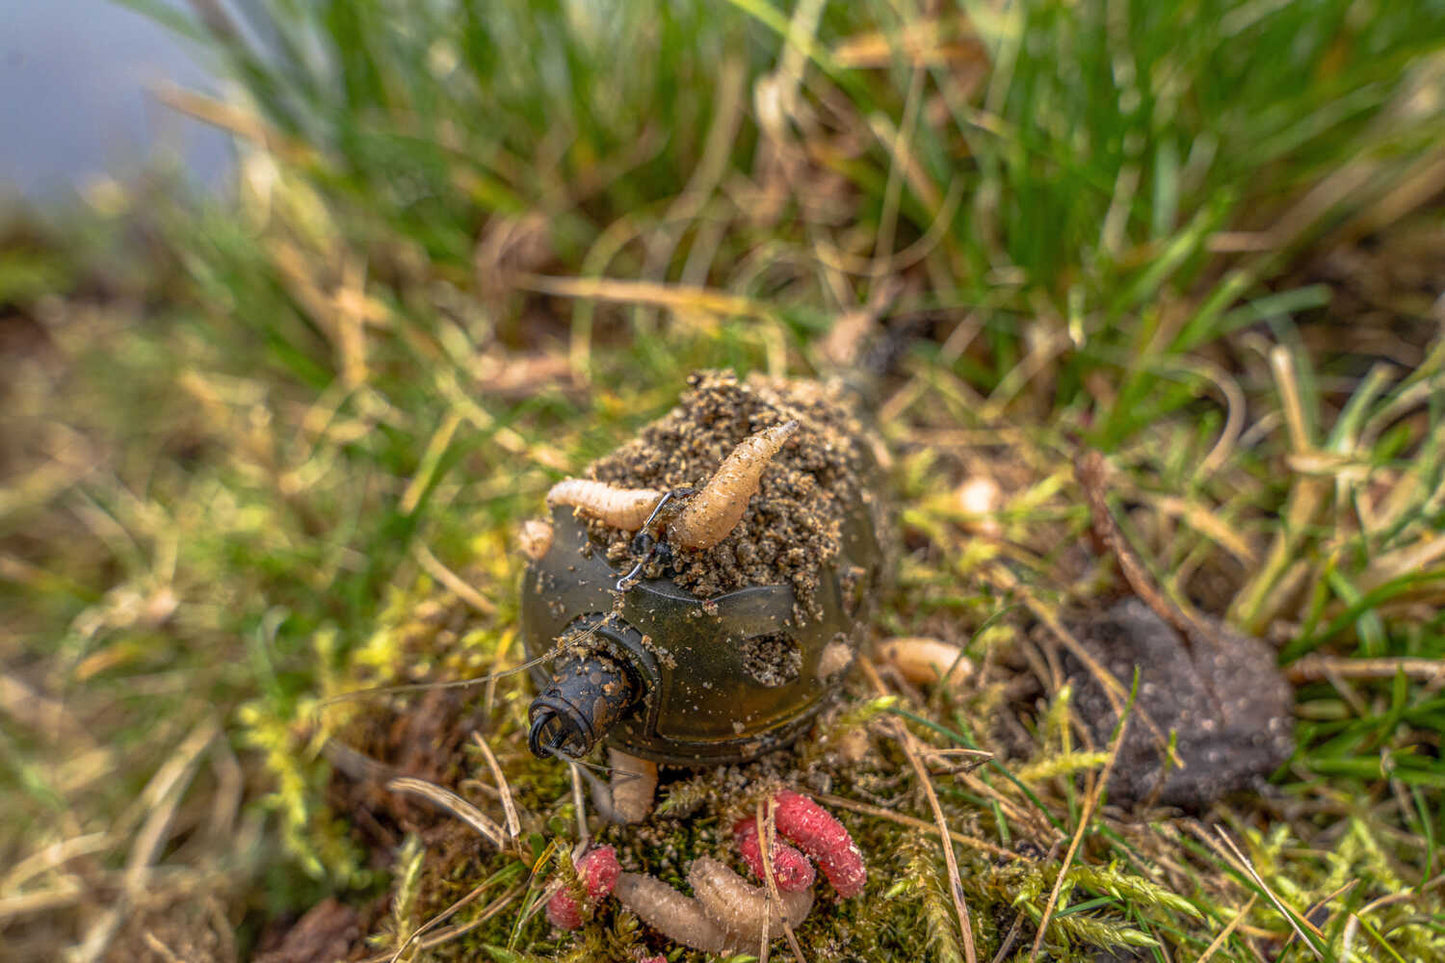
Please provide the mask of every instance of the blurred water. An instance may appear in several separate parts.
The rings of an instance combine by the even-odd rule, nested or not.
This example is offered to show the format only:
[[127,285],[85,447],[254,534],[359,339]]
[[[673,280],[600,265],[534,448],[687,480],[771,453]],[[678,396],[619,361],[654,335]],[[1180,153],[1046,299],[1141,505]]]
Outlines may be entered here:
[[194,181],[213,185],[229,163],[231,152],[225,135],[176,114],[146,93],[147,86],[162,79],[193,88],[209,88],[207,74],[187,47],[149,19],[105,0],[0,0],[0,197],[17,192],[32,199],[59,197],[102,174],[123,176],[136,170],[157,151],[181,158]]

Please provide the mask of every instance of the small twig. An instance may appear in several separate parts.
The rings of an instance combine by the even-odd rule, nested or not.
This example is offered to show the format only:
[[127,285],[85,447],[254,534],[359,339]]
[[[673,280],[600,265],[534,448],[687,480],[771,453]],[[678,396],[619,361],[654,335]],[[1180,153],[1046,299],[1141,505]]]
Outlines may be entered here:
[[[950,893],[957,917],[967,963],[977,963],[977,954],[973,938],[970,912],[963,892],[956,856],[953,850],[947,822],[929,773],[923,761],[916,738],[901,719],[891,718],[889,722],[899,743],[920,781],[926,798],[933,813],[945,859],[950,886]],[[876,691],[883,697],[890,694],[872,664],[866,659],[860,659],[859,665]]]
[[1423,883],[1416,889],[1391,893],[1376,899],[1350,914],[1343,932],[1341,958],[1349,959],[1354,938],[1359,928],[1363,925],[1365,916],[1385,906],[1415,898],[1445,883],[1445,874]]
[[1403,672],[1407,677],[1428,680],[1445,679],[1445,661],[1423,657],[1367,658],[1363,659],[1310,655],[1298,660],[1285,668],[1286,677],[1293,683],[1327,681],[1331,677],[1365,679],[1390,679]]
[[336,769],[354,782],[380,782],[395,775],[398,771],[393,767],[374,759],[335,738],[329,738],[321,745],[321,755]]
[[256,144],[289,162],[304,163],[314,158],[314,152],[306,145],[289,137],[263,121],[259,116],[235,105],[192,91],[172,83],[162,83],[151,86],[151,93],[162,103],[178,112]]
[[127,860],[120,894],[88,931],[74,958],[79,963],[93,963],[105,955],[133,901],[145,888],[153,866],[168,836],[173,819],[203,753],[221,729],[214,719],[208,718],[197,725],[148,783],[141,797],[153,807],[136,837]]
[[[933,823],[874,805],[826,793],[814,793],[816,800],[830,807],[840,808],[887,821],[935,835],[940,835],[939,827]],[[946,833],[949,839],[995,857],[1015,861],[1025,859],[1021,855],[977,837],[971,836],[951,829]]]
[[413,555],[426,571],[444,585],[456,595],[483,615],[495,615],[497,610],[495,604],[480,594],[470,585],[433,555],[425,546],[419,543],[413,546]]
[[[760,801],[757,806],[756,817],[764,872],[763,876],[772,904],[782,910],[784,905],[777,885],[772,860],[772,850],[776,834],[775,815],[777,804],[775,797],[769,796],[766,802]],[[780,912],[785,936],[798,963],[806,963],[806,959],[786,912]],[[764,918],[764,933],[761,950],[760,963],[766,963],[771,949],[766,930],[771,915]]]
[[[1126,539],[1107,503],[1106,490],[1107,463],[1101,453],[1090,449],[1075,461],[1075,473],[1089,504],[1094,532],[1110,550],[1130,587],[1160,618],[1178,631],[1186,652],[1194,656],[1195,642],[1206,643],[1216,654],[1228,651],[1218,629],[1183,602],[1166,596],[1158,587],[1139,556]],[[1206,687],[1206,694],[1220,715],[1225,715],[1219,695],[1210,687]],[[1162,770],[1150,799],[1150,804],[1162,789],[1166,770]],[[1177,758],[1171,758],[1170,763],[1182,765]]]
[[590,838],[590,834],[587,822],[584,796],[580,767],[573,761],[569,760],[569,770],[574,808],[578,824],[579,846],[584,847]]
[[1015,914],[1014,920],[1008,931],[997,952],[989,963],[1001,963],[1012,948],[1019,934],[1025,914],[1021,911]]
[[1361,915],[1367,914],[1388,905],[1413,899],[1429,891],[1445,884],[1445,875],[1439,875],[1421,885],[1413,890],[1406,890],[1388,894],[1378,898],[1362,906],[1357,912]]
[[520,834],[520,821],[511,788],[495,755],[480,733],[473,731],[473,740],[484,756],[495,778],[505,815],[507,834],[515,840]]
[[[1258,557],[1254,548],[1241,533],[1230,527],[1226,521],[1212,510],[1193,498],[1159,493],[1140,494],[1163,515],[1177,519],[1229,553],[1244,565],[1258,565]],[[1177,585],[1180,581],[1178,569],[1171,573],[1171,581]]]
[[1284,918],[1294,932],[1319,960],[1324,958],[1315,942],[1306,935],[1300,925],[1301,921],[1315,931],[1315,936],[1322,936],[1310,922],[1288,907],[1273,892],[1240,848],[1222,827],[1216,827],[1216,834],[1227,849],[1226,858],[1232,858],[1256,884]]
[[411,777],[398,777],[388,782],[385,787],[391,791],[419,796],[450,812],[479,832],[500,850],[505,849],[506,834],[503,828],[468,801],[451,791],[422,779]]
[[847,367],[857,357],[850,355],[840,362],[830,348],[835,345],[847,346],[851,335],[861,338],[866,332],[865,326],[871,327],[882,313],[887,311],[894,294],[881,288],[884,284],[899,283],[899,293],[903,290],[898,275],[924,259],[937,248],[947,235],[965,193],[963,178],[955,177],[950,182],[948,190],[939,205],[933,208],[933,219],[920,237],[902,249],[880,260],[852,254],[821,238],[814,241],[813,254],[819,263],[833,271],[864,277],[874,281],[874,293],[883,290],[887,297],[879,300],[870,294],[868,305],[844,312],[835,322],[829,334],[819,345],[822,356],[837,367]]
[[212,743],[210,760],[217,784],[211,808],[210,831],[216,839],[230,840],[245,795],[245,773],[228,740],[219,738]]
[[143,939],[151,950],[162,958],[163,963],[184,963],[173,951],[150,930],[146,930],[143,935]]
[[1070,842],[1039,923],[1036,937],[1029,956],[1030,963],[1038,958],[1046,932],[1048,923],[1055,909],[1062,890],[1067,870],[1076,855],[1093,815],[1105,791],[1122,745],[1129,720],[1128,710],[1132,708],[1132,702],[1119,716],[1119,720],[1113,736],[1109,757],[1081,812],[1078,826]]
[[[1273,618],[1285,594],[1278,591],[1280,583],[1296,558],[1301,544],[1311,530],[1316,517],[1327,503],[1334,486],[1334,480],[1305,474],[1297,474],[1291,480],[1289,496],[1279,526],[1263,564],[1255,570],[1248,583],[1237,595],[1231,609],[1234,620],[1243,625],[1248,632],[1256,634]],[[1297,459],[1311,456],[1317,453],[1310,438],[1293,357],[1285,347],[1277,346],[1269,352],[1269,363],[1279,390],[1291,455]]]
[[394,953],[377,955],[366,959],[363,963],[396,963],[414,941],[421,950],[431,949],[474,929],[498,914],[506,905],[526,888],[526,882],[520,883],[489,904],[475,920],[446,929],[426,941],[420,938],[456,912],[477,899],[492,883],[490,879],[481,883],[467,894],[417,929]]
[[[772,833],[775,828],[772,818],[774,805],[770,797],[767,801],[760,800],[757,805],[755,817],[760,846],[760,856],[763,866],[763,880],[771,902],[780,906],[781,901],[774,875],[771,850],[773,841]],[[763,916],[762,934],[760,940],[759,963],[769,963],[771,944],[769,929],[772,916],[769,912]],[[782,921],[787,926],[786,918]]]
[[93,735],[67,708],[64,704],[41,693],[20,679],[8,673],[0,673],[0,712],[8,715],[21,725],[34,730],[46,740],[69,743],[68,752],[73,756],[80,749],[96,746]]
[[1077,479],[1089,505],[1093,531],[1113,556],[1131,589],[1162,619],[1176,629],[1184,639],[1186,648],[1191,648],[1196,634],[1213,641],[1206,627],[1199,618],[1176,601],[1163,595],[1141,559],[1124,536],[1107,503],[1106,496],[1108,468],[1103,455],[1090,449],[1078,457],[1074,466]]
[[[83,883],[77,875],[66,875],[52,888],[0,899],[0,923],[25,916],[64,909],[81,904],[92,910],[97,908],[98,895],[124,891],[124,869],[89,873]],[[146,906],[162,905],[169,901],[192,899],[199,893],[223,892],[236,881],[235,870],[202,872],[178,865],[165,865],[152,868],[140,900]]]
[[[613,799],[613,787],[589,770],[596,768],[601,768],[612,776],[615,781],[627,778],[621,771],[607,768],[574,759],[551,747],[546,747],[553,758],[569,766],[575,781],[585,781],[590,791],[592,801],[602,819],[607,823],[624,824],[629,821],[617,811]],[[579,819],[584,819],[579,808]]]
[[[1301,915],[1301,919],[1308,925],[1314,928],[1316,933],[1322,937],[1319,928],[1327,921],[1330,915],[1327,910],[1329,904],[1345,895],[1360,882],[1359,878],[1353,878],[1348,881],[1329,894],[1311,904]],[[1291,934],[1280,948],[1278,956],[1282,957],[1287,949],[1295,942],[1297,934]],[[1313,922],[1322,909],[1326,911],[1320,924]],[[1355,919],[1354,914],[1350,914],[1350,919]]]
[[[96,854],[109,849],[114,841],[109,832],[95,832],[50,843],[20,859],[0,882],[0,894],[13,894],[33,878],[44,873],[57,871],[72,859]],[[12,897],[6,895],[0,902],[0,906],[6,905]],[[0,919],[4,919],[5,913],[0,910]]]
[[1246,904],[1216,937],[1197,959],[1196,963],[1206,963],[1224,944],[1233,932],[1248,915],[1257,900],[1257,896],[1252,893]]
[[[939,748],[931,746],[922,746],[922,752],[929,760],[939,762],[942,770],[951,774],[971,773],[994,759],[994,753],[984,750],[965,748]],[[956,758],[964,759],[963,764],[956,764],[951,761]]]
[[575,277],[522,274],[515,280],[518,289],[547,295],[628,304],[642,304],[675,310],[696,311],[722,316],[767,317],[768,311],[761,303],[713,289],[693,286],[595,277]]
[[450,446],[456,431],[463,421],[463,415],[454,410],[450,410],[428,440],[421,457],[418,469],[408,483],[398,504],[398,509],[402,515],[409,517],[414,514],[424,494],[430,488],[440,464]]
[[329,707],[341,703],[410,693],[465,689],[483,685],[492,685],[498,680],[522,673],[534,666],[555,658],[561,650],[560,646],[540,654],[519,664],[472,679],[398,684],[365,688],[334,694],[317,702],[312,713],[318,717]]
[[1197,481],[1209,478],[1225,464],[1234,452],[1245,425],[1247,409],[1246,397],[1238,381],[1219,366],[1201,358],[1190,358],[1186,360],[1175,361],[1185,370],[1197,373],[1214,384],[1223,396],[1225,403],[1225,421],[1217,441],[1198,466],[1194,476]]
[[93,890],[73,878],[68,878],[52,888],[0,898],[0,923],[31,915],[69,907],[93,898]]

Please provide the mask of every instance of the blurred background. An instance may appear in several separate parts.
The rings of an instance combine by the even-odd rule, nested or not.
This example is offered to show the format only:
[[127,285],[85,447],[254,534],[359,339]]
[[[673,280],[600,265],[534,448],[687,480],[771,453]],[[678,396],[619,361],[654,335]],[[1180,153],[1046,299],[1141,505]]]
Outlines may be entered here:
[[0,119],[6,134],[0,141],[0,197],[20,195],[33,201],[55,200],[104,176],[130,178],[149,162],[181,167],[195,184],[219,188],[232,154],[226,135],[186,119],[158,103],[148,89],[167,83],[205,90],[215,89],[215,81],[199,63],[205,56],[149,17],[108,0],[5,0],[0,3]]

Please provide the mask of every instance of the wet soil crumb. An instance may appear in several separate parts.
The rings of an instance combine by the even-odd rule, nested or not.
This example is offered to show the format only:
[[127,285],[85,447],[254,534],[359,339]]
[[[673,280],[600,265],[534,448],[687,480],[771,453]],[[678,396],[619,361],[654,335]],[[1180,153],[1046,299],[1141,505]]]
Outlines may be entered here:
[[802,659],[801,649],[795,638],[782,634],[769,634],[748,638],[742,644],[743,669],[757,682],[770,688],[788,684],[797,679],[801,671]]
[[[587,476],[622,487],[649,487],[663,491],[702,486],[736,445],[753,433],[797,419],[801,427],[764,470],[759,488],[732,534],[709,550],[673,552],[669,570],[656,563],[646,573],[653,578],[665,572],[696,595],[707,598],[748,586],[786,583],[792,587],[802,615],[816,617],[822,613],[815,601],[820,569],[839,554],[844,514],[858,500],[867,462],[863,428],[838,387],[812,382],[750,376],[743,381],[730,371],[704,371],[689,377],[690,389],[667,415],[642,429],[635,439],[588,467]],[[589,523],[589,534],[614,566],[632,565],[631,536],[594,520]]]
[[[1177,753],[1185,765],[1163,774],[1163,754],[1152,731],[1136,717],[1130,720],[1108,789],[1110,801],[1128,806],[1147,800],[1198,812],[1228,793],[1252,787],[1291,757],[1293,750],[1292,690],[1276,666],[1275,654],[1265,643],[1212,621],[1209,638],[1192,637],[1188,643],[1139,598],[1128,598],[1086,623],[1070,625],[1074,634],[1127,687],[1137,666],[1141,676],[1135,709],[1146,712],[1163,732],[1177,731]],[[1097,746],[1107,745],[1117,718],[1100,684],[1071,656],[1065,666],[1077,693],[1076,706]]]

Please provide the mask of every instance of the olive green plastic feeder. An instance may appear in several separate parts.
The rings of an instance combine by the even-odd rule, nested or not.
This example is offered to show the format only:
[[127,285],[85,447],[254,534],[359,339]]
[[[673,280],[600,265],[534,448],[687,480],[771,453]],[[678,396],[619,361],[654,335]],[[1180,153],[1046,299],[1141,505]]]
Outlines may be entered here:
[[863,641],[883,568],[878,512],[860,501],[845,516],[839,553],[820,566],[815,602],[821,616],[800,621],[792,587],[780,584],[750,586],[703,600],[667,578],[641,579],[619,592],[624,573],[611,566],[570,507],[554,509],[551,547],[527,567],[522,583],[521,630],[530,657],[548,657],[530,670],[540,693],[530,707],[530,746],[540,756],[556,753],[578,758],[603,741],[630,754],[674,765],[708,765],[750,760],[796,739],[843,681]]

